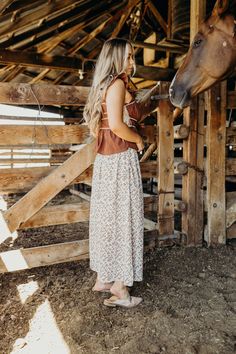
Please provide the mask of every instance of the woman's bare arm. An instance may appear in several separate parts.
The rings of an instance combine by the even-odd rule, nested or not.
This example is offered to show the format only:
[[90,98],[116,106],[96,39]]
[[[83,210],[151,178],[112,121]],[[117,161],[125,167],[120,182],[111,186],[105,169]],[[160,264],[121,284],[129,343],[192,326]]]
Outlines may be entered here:
[[113,85],[108,88],[106,98],[107,111],[108,115],[109,126],[112,131],[118,136],[123,139],[138,144],[142,143],[142,139],[140,135],[127,126],[123,121],[123,112],[125,97],[125,89],[123,81],[121,79],[117,79],[113,84]]

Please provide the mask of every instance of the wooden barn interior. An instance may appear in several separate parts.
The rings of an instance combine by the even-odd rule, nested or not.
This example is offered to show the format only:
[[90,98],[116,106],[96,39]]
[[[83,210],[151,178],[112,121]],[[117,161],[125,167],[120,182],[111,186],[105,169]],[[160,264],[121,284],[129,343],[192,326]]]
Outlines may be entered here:
[[[171,81],[186,55],[189,45],[201,22],[212,9],[216,1],[174,0],[163,1],[147,0],[63,0],[2,0],[0,6],[0,193],[1,246],[0,261],[0,272],[5,272],[88,258],[88,239],[76,231],[72,240],[63,239],[60,243],[50,243],[50,234],[46,244],[29,247],[17,246],[15,233],[29,232],[35,228],[84,223],[89,221],[89,205],[94,154],[94,142],[83,120],[83,109],[92,79],[96,59],[105,40],[114,37],[130,38],[134,46],[137,69],[129,84],[139,90],[152,88],[159,80],[162,93],[166,94]],[[187,246],[216,246],[225,244],[236,236],[236,104],[235,77],[233,76],[197,97],[174,122],[173,108],[168,99],[162,98],[159,103],[159,108],[142,121],[141,131],[145,142],[145,150],[140,156],[144,193],[145,215],[145,249],[175,244]],[[63,193],[74,196],[73,203],[54,203],[54,198]],[[17,113],[17,107],[34,109],[35,115],[25,117]],[[16,106],[16,114],[6,115],[2,105]]]

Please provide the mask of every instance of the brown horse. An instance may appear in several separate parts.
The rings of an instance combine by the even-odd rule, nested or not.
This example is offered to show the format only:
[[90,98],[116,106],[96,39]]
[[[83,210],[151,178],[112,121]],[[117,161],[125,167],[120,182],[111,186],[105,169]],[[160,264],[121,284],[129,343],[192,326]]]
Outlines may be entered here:
[[236,1],[231,1],[217,0],[211,15],[201,24],[199,31],[196,35],[183,63],[177,72],[171,84],[169,91],[171,103],[176,107],[183,108],[189,105],[191,98],[204,91],[216,83],[229,76],[234,70],[236,66],[236,22],[235,18],[236,12]]

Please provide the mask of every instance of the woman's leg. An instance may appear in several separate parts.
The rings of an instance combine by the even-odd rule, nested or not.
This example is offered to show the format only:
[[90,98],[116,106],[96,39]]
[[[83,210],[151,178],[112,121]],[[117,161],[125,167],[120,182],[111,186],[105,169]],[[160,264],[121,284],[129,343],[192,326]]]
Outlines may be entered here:
[[120,299],[125,299],[129,297],[129,294],[128,289],[124,284],[124,282],[120,281],[115,281],[113,285],[111,286],[110,290],[112,294],[116,296]]
[[103,283],[99,278],[97,274],[97,278],[94,286],[92,290],[95,291],[111,290],[109,289],[112,287],[113,283]]

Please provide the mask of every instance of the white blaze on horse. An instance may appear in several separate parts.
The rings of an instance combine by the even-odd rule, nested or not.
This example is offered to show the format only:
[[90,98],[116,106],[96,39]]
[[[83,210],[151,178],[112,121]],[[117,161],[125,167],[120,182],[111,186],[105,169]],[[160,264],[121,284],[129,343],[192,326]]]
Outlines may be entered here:
[[236,66],[236,1],[217,0],[211,15],[202,23],[198,32],[195,36],[184,62],[178,70],[171,84],[169,92],[170,98],[173,105],[182,109],[190,104],[191,98],[206,90],[214,84],[222,80],[231,75]]

